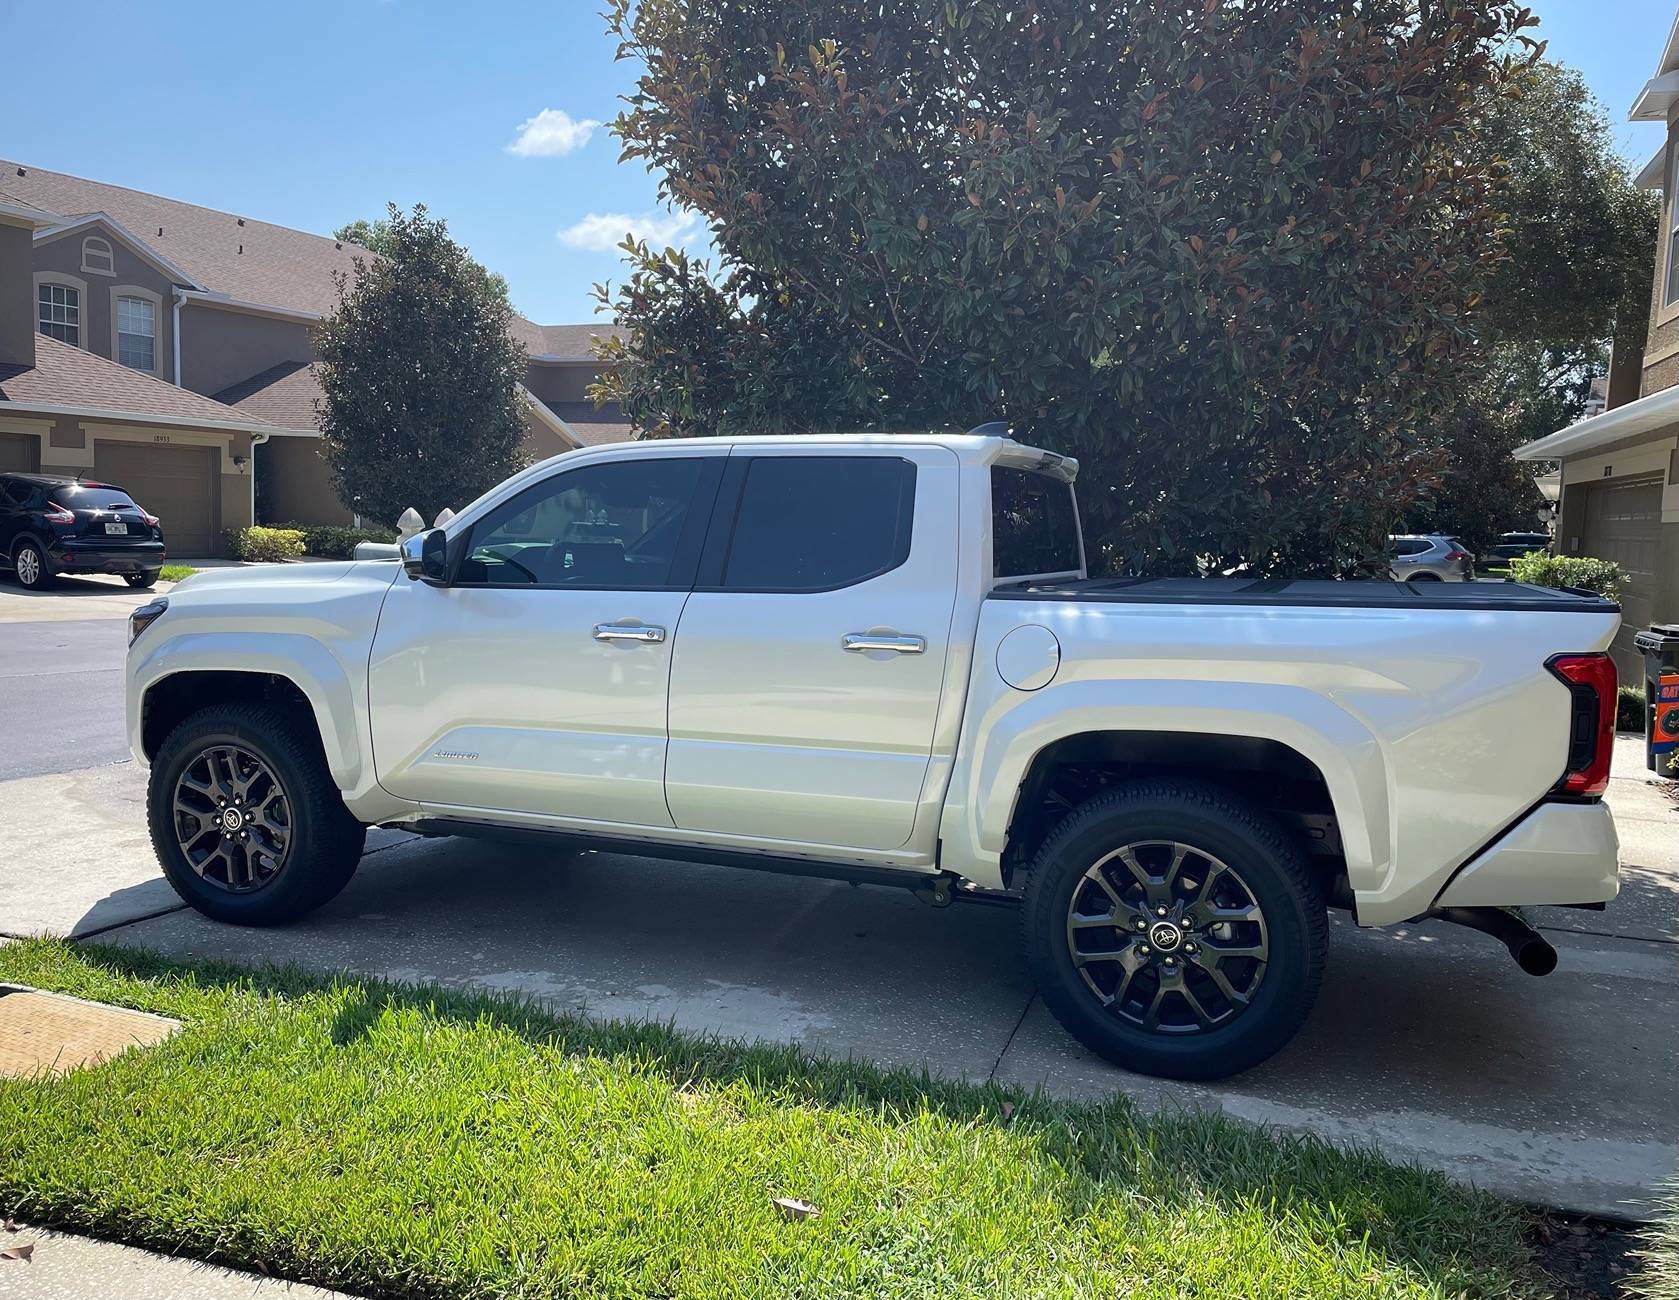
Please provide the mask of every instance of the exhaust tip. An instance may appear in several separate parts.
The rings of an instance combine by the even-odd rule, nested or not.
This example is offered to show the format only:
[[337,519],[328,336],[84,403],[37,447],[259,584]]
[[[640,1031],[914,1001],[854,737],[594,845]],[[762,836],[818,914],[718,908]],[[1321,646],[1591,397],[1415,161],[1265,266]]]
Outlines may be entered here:
[[1523,971],[1532,976],[1541,977],[1551,974],[1558,966],[1558,954],[1554,947],[1543,939],[1534,939],[1521,945],[1515,956],[1517,963]]

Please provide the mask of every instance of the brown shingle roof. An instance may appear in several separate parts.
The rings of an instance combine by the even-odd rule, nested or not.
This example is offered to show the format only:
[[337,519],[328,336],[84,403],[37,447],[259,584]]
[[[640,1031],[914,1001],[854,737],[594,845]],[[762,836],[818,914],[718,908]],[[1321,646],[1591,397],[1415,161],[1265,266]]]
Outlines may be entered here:
[[582,444],[588,446],[633,440],[635,428],[614,402],[597,409],[592,402],[560,402],[549,404],[554,413],[559,416],[576,435]]
[[160,380],[45,335],[36,334],[36,366],[0,365],[0,412],[11,402],[57,407],[89,408],[119,414],[190,423],[208,421],[259,424],[266,423],[220,402]]
[[230,406],[256,421],[277,427],[311,431],[318,430],[315,403],[321,394],[317,365],[288,360],[215,394],[215,400]]
[[[333,271],[350,272],[355,258],[375,256],[358,245],[135,190],[0,159],[0,186],[21,202],[71,217],[104,212],[149,248],[190,276],[211,293],[258,304],[325,315],[337,305],[337,294],[332,281]],[[542,327],[515,314],[510,333],[533,355],[549,351]]]
[[628,332],[617,326],[600,324],[582,324],[578,325],[546,325],[539,327],[543,346],[532,350],[532,356],[539,352],[566,357],[591,357],[595,354],[591,340],[593,336],[608,337],[624,337]]

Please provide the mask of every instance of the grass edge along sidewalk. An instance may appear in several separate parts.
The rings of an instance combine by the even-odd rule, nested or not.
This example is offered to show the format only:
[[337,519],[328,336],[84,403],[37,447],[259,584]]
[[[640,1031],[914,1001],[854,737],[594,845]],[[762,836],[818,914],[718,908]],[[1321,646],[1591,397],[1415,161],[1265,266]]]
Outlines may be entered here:
[[[370,1295],[457,1297],[964,1296],[1537,1297],[1550,1291],[1525,1248],[1520,1208],[1375,1156],[1199,1113],[1144,1115],[1121,1097],[1097,1106],[813,1057],[800,1051],[558,1015],[530,1001],[272,969],[180,965],[145,953],[32,939],[0,947],[0,979],[182,1018],[185,1028],[165,1043],[59,1079],[0,1080],[0,1209],[33,1221]],[[789,1215],[775,1197],[814,1203],[814,1216]]]

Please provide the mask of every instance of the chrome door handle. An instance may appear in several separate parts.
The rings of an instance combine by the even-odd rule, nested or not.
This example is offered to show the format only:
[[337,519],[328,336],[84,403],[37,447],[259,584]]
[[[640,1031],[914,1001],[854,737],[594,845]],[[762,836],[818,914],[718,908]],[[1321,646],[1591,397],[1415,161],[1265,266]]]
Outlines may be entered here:
[[908,654],[920,654],[926,650],[925,638],[917,636],[861,634],[847,634],[842,639],[843,650],[856,652],[882,650]]
[[666,628],[658,626],[599,623],[594,626],[593,636],[596,641],[632,641],[644,643],[662,643],[666,636]]

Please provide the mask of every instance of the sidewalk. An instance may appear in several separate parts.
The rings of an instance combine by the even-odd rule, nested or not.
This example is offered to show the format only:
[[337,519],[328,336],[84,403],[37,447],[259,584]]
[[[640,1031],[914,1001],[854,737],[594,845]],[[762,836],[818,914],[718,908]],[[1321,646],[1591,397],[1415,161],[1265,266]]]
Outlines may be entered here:
[[72,1235],[24,1227],[15,1232],[0,1232],[0,1250],[34,1243],[29,1261],[0,1259],[0,1298],[14,1300],[347,1300],[342,1294]]

